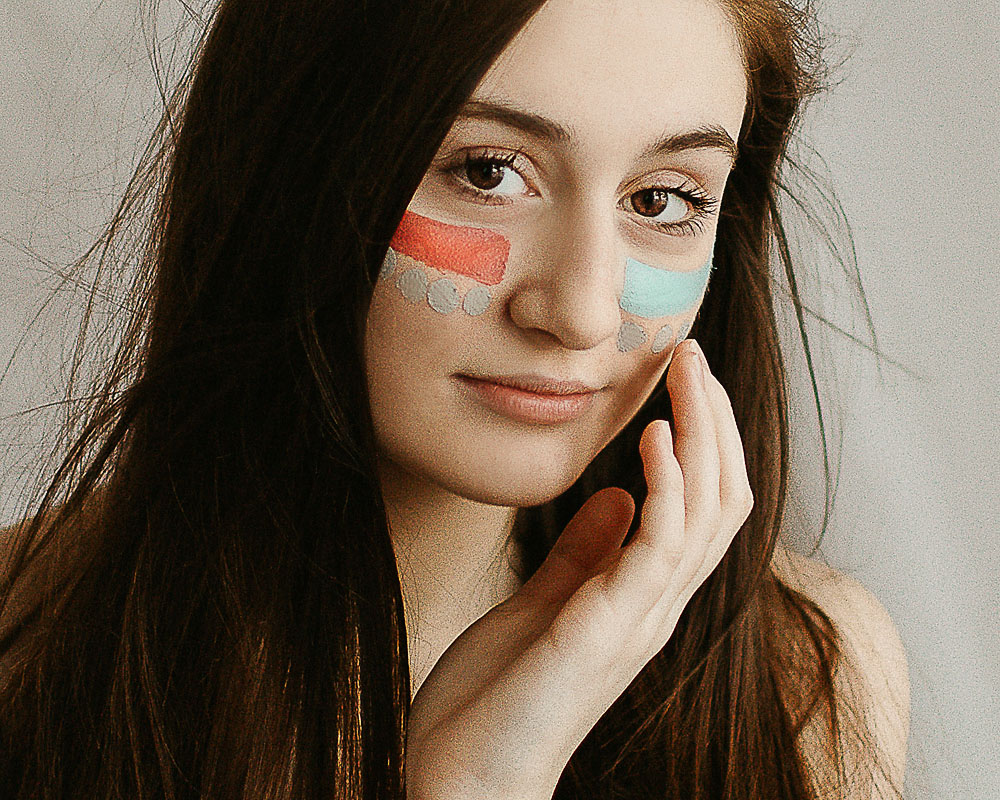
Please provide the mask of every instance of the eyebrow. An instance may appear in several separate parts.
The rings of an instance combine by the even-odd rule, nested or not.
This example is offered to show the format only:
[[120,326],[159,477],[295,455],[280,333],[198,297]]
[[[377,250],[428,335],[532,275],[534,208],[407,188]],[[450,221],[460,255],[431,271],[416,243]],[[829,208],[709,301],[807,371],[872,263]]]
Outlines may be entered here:
[[[493,121],[517,128],[536,137],[550,142],[567,145],[572,144],[574,139],[573,130],[543,116],[509,105],[490,101],[470,100],[463,105],[455,120],[472,119]],[[686,131],[668,133],[655,142],[642,153],[643,158],[695,149],[713,149],[723,151],[734,164],[738,156],[738,147],[726,130],[718,124],[708,124]]]

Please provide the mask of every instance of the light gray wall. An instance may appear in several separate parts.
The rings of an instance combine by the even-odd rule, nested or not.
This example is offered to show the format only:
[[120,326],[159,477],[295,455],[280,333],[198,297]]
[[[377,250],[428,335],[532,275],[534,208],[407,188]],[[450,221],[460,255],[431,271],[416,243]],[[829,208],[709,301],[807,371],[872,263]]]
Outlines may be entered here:
[[[998,327],[998,166],[993,134],[999,127],[998,4],[934,3],[924,0],[845,1],[820,5],[821,17],[839,37],[831,41],[831,57],[851,56],[834,75],[841,84],[812,107],[806,119],[807,136],[826,160],[826,173],[853,226],[858,262],[883,353],[902,367],[876,361],[863,348],[811,319],[807,324],[815,346],[835,362],[840,382],[827,387],[831,414],[839,407],[840,488],[822,550],[830,563],[862,580],[890,610],[909,652],[912,688],[912,729],[908,786],[913,798],[1000,799],[996,730],[1000,730],[1000,645],[996,621],[1000,548],[997,532],[1000,436],[997,423]],[[64,289],[27,335],[28,322],[57,283],[21,250],[25,244],[58,266],[84,250],[120,194],[155,114],[156,95],[133,3],[125,0],[4,0],[0,15],[0,368],[23,337],[22,353],[0,388],[0,520],[14,514],[13,489],[42,454],[46,420],[8,416],[21,408],[59,398],[59,378],[82,295]],[[817,441],[801,362],[793,360],[797,474],[787,537],[808,545],[821,516],[815,461]],[[809,305],[864,340],[865,332],[850,321],[847,285],[817,258],[821,288]],[[171,30],[177,8],[166,8],[160,36]]]
[[834,337],[833,350],[843,379],[844,429],[841,490],[824,550],[832,564],[855,575],[881,599],[896,622],[910,656],[912,693],[911,787],[917,797],[1000,799],[1000,644],[996,605],[1000,592],[1000,491],[1000,416],[998,412],[1000,264],[996,251],[1000,232],[1000,167],[991,134],[1000,126],[1000,4],[917,0],[823,2],[821,16],[842,35],[833,50],[852,56],[836,75],[842,82],[809,114],[807,127],[815,147],[824,156],[854,233],[860,269],[883,352],[920,375],[919,379],[885,364],[881,382],[865,352]]

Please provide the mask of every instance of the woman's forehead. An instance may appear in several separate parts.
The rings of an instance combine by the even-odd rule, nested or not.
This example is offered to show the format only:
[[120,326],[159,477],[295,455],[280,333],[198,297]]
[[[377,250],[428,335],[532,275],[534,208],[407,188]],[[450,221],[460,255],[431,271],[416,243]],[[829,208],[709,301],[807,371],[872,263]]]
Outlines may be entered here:
[[746,79],[738,34],[721,6],[710,0],[548,0],[504,50],[477,87],[471,98],[524,109],[555,122],[573,133],[573,144],[583,149],[648,144],[674,128],[677,132],[702,128],[721,128],[735,141],[740,131],[746,97]]

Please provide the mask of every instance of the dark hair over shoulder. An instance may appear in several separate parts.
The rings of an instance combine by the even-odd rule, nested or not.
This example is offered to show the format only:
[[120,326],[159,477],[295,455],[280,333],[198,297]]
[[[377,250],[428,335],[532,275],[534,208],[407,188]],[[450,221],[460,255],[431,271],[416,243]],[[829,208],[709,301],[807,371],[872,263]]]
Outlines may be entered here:
[[[9,798],[401,798],[409,681],[401,592],[375,469],[375,450],[362,350],[364,322],[375,276],[396,226],[461,104],[543,0],[368,0],[220,0],[213,9],[190,65],[108,230],[80,264],[136,220],[147,227],[142,256],[131,269],[134,312],[77,431],[0,585],[0,604],[8,604],[39,553],[50,552],[63,578],[14,615],[0,612],[0,657],[18,651],[0,688],[0,790]],[[770,264],[775,250],[795,293],[794,272],[778,214],[777,193],[788,140],[803,102],[819,85],[810,13],[778,0],[726,4],[745,44],[750,102],[720,219],[713,280],[693,331],[729,394],[744,441],[755,509],[717,569],[691,600],[668,646],[646,667],[579,747],[557,788],[556,797],[805,800],[814,794],[794,740],[804,714],[819,702],[834,706],[835,631],[817,607],[776,580],[769,569],[784,505],[788,455],[785,379],[773,309]],[[609,484],[625,486],[640,504],[645,492],[636,445],[639,433],[668,400],[659,390],[570,490],[549,504],[521,511],[516,528],[533,571],[569,518],[590,492]],[[85,507],[93,520],[70,560],[57,545]]]

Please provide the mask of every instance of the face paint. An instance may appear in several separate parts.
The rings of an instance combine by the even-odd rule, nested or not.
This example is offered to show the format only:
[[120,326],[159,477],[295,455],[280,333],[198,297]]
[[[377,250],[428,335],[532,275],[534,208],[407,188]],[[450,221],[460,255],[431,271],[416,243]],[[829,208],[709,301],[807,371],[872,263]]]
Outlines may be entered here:
[[671,326],[668,324],[662,327],[656,334],[653,340],[651,350],[655,355],[661,352],[674,340],[674,332]]
[[626,321],[620,326],[617,339],[617,347],[620,352],[629,352],[644,344],[647,340],[646,334],[642,327],[631,321]]
[[463,310],[471,316],[477,316],[483,313],[486,309],[491,299],[490,291],[484,286],[475,286],[467,292],[463,301]]
[[510,250],[510,242],[501,234],[487,229],[446,224],[406,210],[389,247],[435,269],[464,275],[488,286],[496,285],[503,279]]
[[428,285],[428,279],[422,270],[414,268],[405,271],[398,276],[396,280],[396,284],[403,296],[412,303],[419,303],[425,299]]
[[443,314],[451,313],[460,304],[457,288],[453,282],[445,277],[432,282],[428,287],[426,294],[428,304],[436,311]]
[[689,310],[697,303],[707,285],[713,264],[711,256],[703,267],[693,272],[669,271],[644,264],[631,258],[627,259],[623,294],[620,300],[620,307],[627,312],[636,316],[652,319],[679,314]]

